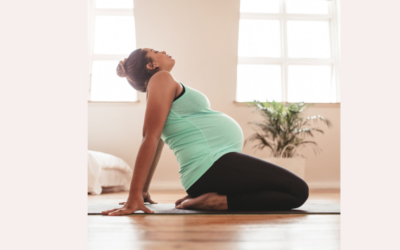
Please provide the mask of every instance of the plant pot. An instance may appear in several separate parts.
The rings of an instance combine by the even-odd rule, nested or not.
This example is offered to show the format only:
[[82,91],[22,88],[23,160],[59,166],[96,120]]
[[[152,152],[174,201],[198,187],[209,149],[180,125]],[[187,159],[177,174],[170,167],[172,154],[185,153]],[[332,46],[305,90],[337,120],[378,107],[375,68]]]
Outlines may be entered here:
[[[305,168],[306,160],[301,154],[299,149],[295,146],[291,144],[287,144],[289,145],[286,145],[284,149],[283,149],[280,157],[273,157],[261,158],[261,159],[279,166],[293,173],[304,180],[305,180]],[[298,153],[298,157],[286,158],[282,158],[283,153],[287,146],[291,146],[295,148],[296,152]]]

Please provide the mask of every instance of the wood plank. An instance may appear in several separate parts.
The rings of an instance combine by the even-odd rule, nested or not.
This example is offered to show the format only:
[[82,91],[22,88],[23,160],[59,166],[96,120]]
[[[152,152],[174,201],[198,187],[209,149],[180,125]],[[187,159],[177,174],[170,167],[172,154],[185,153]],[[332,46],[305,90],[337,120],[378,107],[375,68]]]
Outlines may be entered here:
[[[120,216],[88,216],[88,243],[89,249],[167,249],[290,249],[340,249],[340,215],[203,215],[199,216],[163,215],[154,216],[150,215]],[[160,203],[171,203],[187,194],[182,190],[175,191],[151,191],[152,197]],[[311,190],[310,199],[317,200],[321,202],[325,200],[340,200],[340,190]],[[127,192],[88,196],[89,202],[103,202],[113,200],[117,203],[127,198]]]

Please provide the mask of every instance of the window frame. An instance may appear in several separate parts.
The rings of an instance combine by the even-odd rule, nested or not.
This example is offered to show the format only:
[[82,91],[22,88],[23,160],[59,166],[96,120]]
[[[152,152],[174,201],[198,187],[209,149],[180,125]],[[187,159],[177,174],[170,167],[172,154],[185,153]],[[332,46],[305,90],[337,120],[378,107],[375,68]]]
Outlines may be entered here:
[[[240,20],[276,20],[280,21],[280,28],[281,56],[276,58],[272,57],[243,57],[238,55],[238,65],[243,64],[281,65],[281,78],[282,102],[288,103],[288,69],[289,65],[331,65],[332,79],[331,84],[333,84],[335,88],[335,102],[324,102],[324,104],[336,103],[340,103],[340,52],[338,13],[338,7],[337,9],[338,0],[324,0],[329,2],[328,7],[328,14],[324,15],[320,14],[293,14],[287,13],[285,2],[288,0],[280,0],[280,13],[252,13],[240,12]],[[287,29],[287,20],[306,21],[326,21],[329,23],[330,31],[330,36],[331,58],[324,59],[322,58],[288,58]],[[236,104],[241,102],[235,101]]]
[[89,38],[88,39],[89,45],[88,43],[89,49],[89,73],[88,96],[88,103],[134,103],[139,102],[138,94],[135,90],[136,97],[136,101],[92,101],[91,98],[92,76],[92,69],[93,61],[105,61],[110,60],[121,61],[121,58],[125,58],[127,54],[94,54],[94,40],[95,22],[96,16],[130,16],[134,17],[134,5],[132,9],[123,9],[111,8],[113,9],[105,8],[96,8],[96,0],[88,0],[88,27],[89,31],[88,34]]

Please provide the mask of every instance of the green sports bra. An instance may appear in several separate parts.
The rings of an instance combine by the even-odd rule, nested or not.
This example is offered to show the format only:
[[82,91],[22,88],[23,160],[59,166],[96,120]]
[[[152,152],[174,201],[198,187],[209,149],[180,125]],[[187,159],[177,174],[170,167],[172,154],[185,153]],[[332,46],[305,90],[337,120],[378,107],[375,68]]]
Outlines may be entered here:
[[217,160],[223,155],[229,152],[242,152],[243,142],[243,132],[240,126],[235,120],[224,113],[212,110],[208,98],[202,93],[188,86],[181,83],[185,92],[181,95],[173,102],[162,132],[161,138],[169,147],[174,153],[180,168],[179,172],[182,184],[185,190],[189,189],[213,164]]

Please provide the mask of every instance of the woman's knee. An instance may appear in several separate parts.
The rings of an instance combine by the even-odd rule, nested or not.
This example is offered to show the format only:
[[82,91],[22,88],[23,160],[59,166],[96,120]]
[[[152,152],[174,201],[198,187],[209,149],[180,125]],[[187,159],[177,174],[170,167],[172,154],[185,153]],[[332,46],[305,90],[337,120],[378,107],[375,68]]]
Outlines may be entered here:
[[297,198],[296,207],[294,208],[302,206],[307,200],[309,196],[309,187],[307,183],[303,180],[300,183],[299,188],[297,194]]

